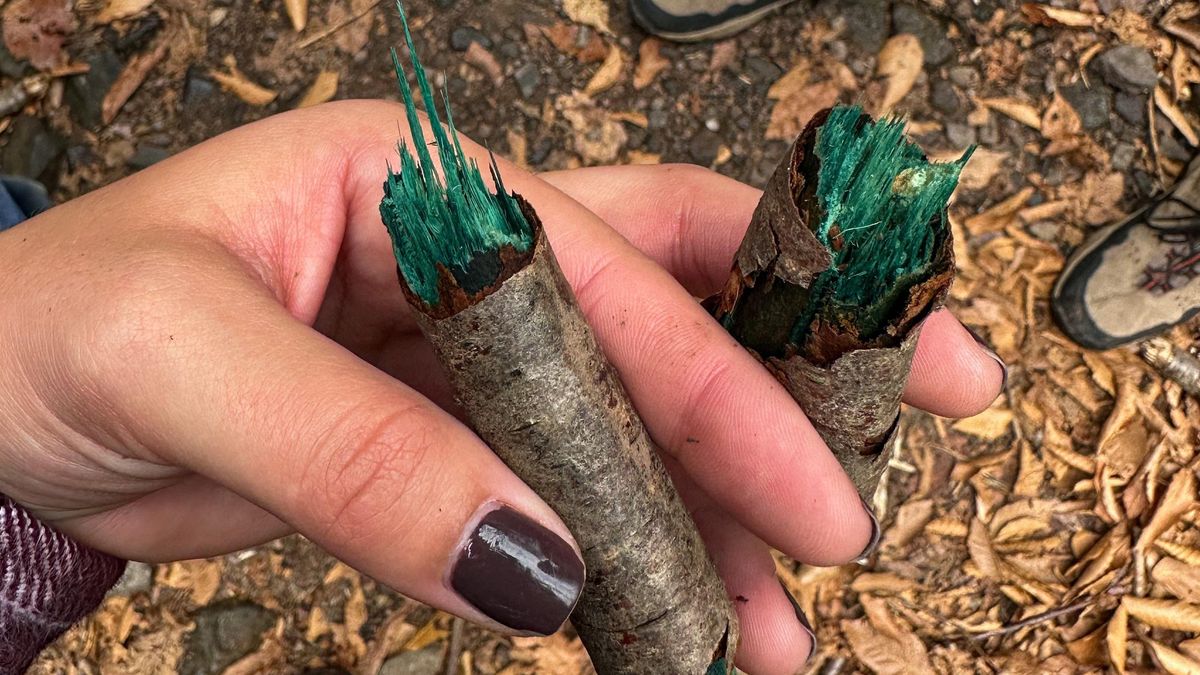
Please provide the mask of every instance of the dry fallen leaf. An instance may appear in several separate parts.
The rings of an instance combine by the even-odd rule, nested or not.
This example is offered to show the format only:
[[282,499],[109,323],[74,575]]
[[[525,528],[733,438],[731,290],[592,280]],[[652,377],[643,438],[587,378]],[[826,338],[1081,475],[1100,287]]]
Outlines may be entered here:
[[768,98],[774,100],[782,100],[801,94],[808,83],[812,72],[811,63],[801,60],[772,84],[767,93]]
[[353,56],[365,48],[370,39],[371,31],[374,24],[374,14],[371,10],[376,4],[378,0],[336,0],[329,4],[326,14],[326,25],[337,28],[331,38],[339,50],[348,55]]
[[981,98],[977,100],[979,104],[1013,119],[1036,130],[1040,130],[1042,116],[1032,105],[1011,97],[996,97],[994,98]]
[[1174,557],[1193,566],[1200,566],[1200,549],[1193,548],[1167,541],[1156,541],[1155,546]]
[[968,549],[971,559],[984,577],[998,581],[1004,579],[1003,564],[995,552],[990,539],[987,526],[982,520],[976,518],[971,521],[967,544]]
[[339,76],[336,71],[321,71],[296,105],[296,108],[304,108],[326,102],[332,99],[337,91]]
[[1200,661],[1200,638],[1194,638],[1181,641],[1178,645],[1178,650],[1183,654],[1194,660]]
[[116,20],[133,16],[147,9],[153,4],[154,0],[109,0],[95,18],[96,24],[107,24]]
[[1200,675],[1200,663],[1158,642],[1147,639],[1146,643],[1153,651],[1155,656],[1166,672],[1172,675]]
[[905,546],[918,534],[922,531],[932,518],[934,506],[932,499],[910,501],[901,506],[897,511],[894,524],[886,530],[881,541],[881,548],[897,548]]
[[910,633],[904,633],[895,637],[889,636],[875,629],[868,621],[842,621],[842,628],[854,657],[879,675],[923,675],[934,672],[925,648],[919,637]]
[[634,88],[640,90],[645,88],[654,82],[660,73],[670,67],[670,61],[661,55],[662,41],[657,38],[651,37],[643,40],[639,48],[638,62],[633,79]]
[[635,150],[630,150],[627,154],[627,163],[635,165],[654,165],[661,164],[662,158],[661,154],[647,152]]
[[952,426],[956,430],[986,440],[995,440],[1005,435],[1010,431],[1013,418],[1013,412],[1007,408],[993,407],[973,417],[960,420]]
[[66,63],[66,56],[62,49],[66,38],[74,32],[76,26],[70,0],[13,0],[5,6],[1,15],[3,39],[11,55],[18,60],[27,59],[35,69],[49,69]]
[[1197,481],[1195,473],[1189,469],[1185,468],[1179,470],[1173,477],[1162,499],[1150,521],[1143,530],[1137,541],[1137,549],[1144,551],[1149,547],[1187,512],[1197,508]]
[[133,57],[123,69],[103,99],[101,107],[101,119],[104,124],[110,124],[115,118],[117,114],[132,95],[141,85],[155,65],[161,61],[166,54],[170,43],[170,39],[160,39],[156,47],[151,51],[139,54]]
[[1028,21],[1046,26],[1062,26],[1078,28],[1090,28],[1099,24],[1103,18],[1099,15],[1051,6],[1046,4],[1024,3],[1021,7],[1022,13]]
[[586,164],[607,164],[616,161],[628,138],[625,128],[606,111],[598,107],[592,99],[581,92],[576,92],[569,95],[560,95],[555,101],[554,107],[571,125],[574,132],[574,151],[579,154]]
[[807,84],[812,71],[807,63],[802,61],[785,74],[770,87],[767,97],[777,101],[772,111],[765,136],[769,140],[779,140],[792,141],[816,113],[836,103],[840,95],[840,88],[831,80],[825,80],[812,84]]
[[1200,146],[1200,137],[1183,112],[1170,98],[1163,86],[1159,85],[1154,92],[1154,102],[1158,108],[1181,133],[1192,147]]
[[512,660],[528,665],[529,669],[522,669],[518,672],[537,673],[551,673],[565,675],[583,675],[592,672],[590,661],[579,640],[568,640],[561,631],[547,637],[516,637],[512,639],[513,648],[511,654]]
[[1200,632],[1200,606],[1175,600],[1165,599],[1142,598],[1126,595],[1121,601],[1131,617],[1149,626],[1177,631]]
[[220,561],[215,560],[191,560],[172,563],[158,571],[155,584],[186,591],[190,594],[192,602],[198,606],[206,605],[213,599],[220,585],[221,573]]
[[492,53],[476,41],[472,41],[464,55],[464,59],[467,63],[476,68],[490,79],[494,85],[498,86],[503,83],[504,75],[503,68]]
[[1183,601],[1194,604],[1200,604],[1200,568],[1189,565],[1170,557],[1164,557],[1155,564],[1151,573],[1151,577],[1158,589],[1176,597]]
[[287,13],[295,31],[299,32],[303,31],[307,23],[308,11],[308,0],[284,0],[285,9]]
[[528,142],[526,136],[522,133],[509,127],[506,131],[506,138],[509,150],[507,157],[512,162],[523,169],[528,170]]
[[624,52],[614,43],[610,48],[608,55],[603,63],[586,85],[584,91],[588,96],[594,96],[611,88],[619,82],[624,69],[626,59]]
[[883,46],[878,55],[877,75],[887,78],[886,91],[875,116],[886,116],[911,90],[923,68],[924,53],[919,40],[914,34],[899,34],[890,38]]
[[1004,167],[1009,158],[1008,152],[994,151],[984,147],[977,147],[961,173],[959,183],[960,187],[967,190],[982,190],[987,188]]
[[1060,141],[1072,138],[1082,133],[1082,123],[1080,118],[1073,107],[1056,91],[1050,104],[1041,118],[1040,129],[1043,137],[1052,141]]
[[600,31],[611,35],[613,32],[609,26],[609,4],[607,0],[563,0],[563,9],[569,18],[576,23],[588,25]]
[[1044,455],[1057,459],[1085,474],[1093,474],[1096,470],[1096,463],[1094,458],[1082,454],[1074,450],[1072,440],[1061,428],[1057,423],[1047,419],[1043,428],[1043,439],[1042,448]]
[[278,95],[276,91],[266,88],[251,80],[245,75],[232,63],[227,63],[228,73],[210,69],[209,74],[223,89],[229,91],[248,104],[259,107],[265,106],[275,100]]
[[1040,496],[1045,477],[1046,467],[1041,458],[1035,453],[1027,440],[1022,440],[1020,448],[1020,460],[1017,480],[1013,487],[1013,496],[1018,497],[1036,497]]
[[1106,633],[1106,647],[1110,662],[1114,668],[1120,675],[1124,675],[1126,670],[1128,631],[1128,614],[1124,606],[1119,606],[1108,622]]

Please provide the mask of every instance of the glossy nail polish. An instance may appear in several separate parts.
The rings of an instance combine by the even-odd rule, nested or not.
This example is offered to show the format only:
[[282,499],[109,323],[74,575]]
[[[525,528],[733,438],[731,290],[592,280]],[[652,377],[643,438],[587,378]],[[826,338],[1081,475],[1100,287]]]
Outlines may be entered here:
[[812,647],[808,657],[807,662],[811,660],[818,650],[818,642],[817,637],[813,628],[807,617],[797,602],[784,583],[780,580],[780,584],[794,611],[798,621],[811,638]]
[[870,519],[872,530],[870,538],[867,545],[862,553],[854,562],[862,565],[867,563],[870,557],[876,550],[880,542],[881,536],[881,532],[878,520],[871,505],[860,497],[863,507]]
[[555,632],[570,615],[583,588],[585,575],[584,564],[575,551],[565,540],[510,507],[502,506],[484,516],[465,543],[451,571],[450,584],[453,589],[488,617],[515,630],[545,635]]
[[1002,385],[1002,389],[1006,388],[1008,377],[1008,369],[1006,364],[989,344],[972,328],[964,324],[964,327],[981,348],[1001,367],[1003,375]]

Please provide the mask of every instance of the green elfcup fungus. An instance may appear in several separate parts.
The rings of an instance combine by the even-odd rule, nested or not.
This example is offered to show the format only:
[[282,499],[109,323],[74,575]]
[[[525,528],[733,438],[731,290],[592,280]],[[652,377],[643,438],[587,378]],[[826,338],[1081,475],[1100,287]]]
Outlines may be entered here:
[[431,126],[436,165],[398,57],[392,52],[416,155],[402,142],[399,172],[388,171],[380,212],[393,244],[402,289],[417,322],[441,361],[455,396],[476,433],[559,514],[580,545],[586,567],[586,585],[571,619],[599,674],[731,674],[738,636],[737,618],[714,566],[615,370],[605,358],[558,265],[534,208],[518,195],[507,191],[494,157],[489,168],[496,190],[488,187],[477,164],[463,153],[446,100],[445,129],[405,20],[405,35],[418,87]]
[[762,361],[800,405],[847,472],[865,501],[871,501],[889,460],[902,398],[923,321],[942,304],[954,277],[953,243],[946,208],[971,149],[955,162],[933,163],[905,135],[902,120],[874,120],[857,106],[840,106],[820,112],[800,135],[768,183],[735,259],[725,290],[706,301],[706,306],[735,338]]

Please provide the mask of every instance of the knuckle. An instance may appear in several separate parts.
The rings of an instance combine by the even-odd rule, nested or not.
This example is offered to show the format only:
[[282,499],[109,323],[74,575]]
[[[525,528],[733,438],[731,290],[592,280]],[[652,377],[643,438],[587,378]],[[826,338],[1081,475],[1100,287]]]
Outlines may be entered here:
[[117,383],[127,380],[122,376],[133,363],[143,368],[153,366],[156,358],[165,358],[164,345],[173,339],[171,326],[178,326],[182,308],[187,307],[185,286],[192,285],[191,277],[177,264],[161,255],[151,254],[139,257],[137,265],[129,265],[109,278],[104,292],[92,298],[87,309],[61,324],[70,337],[69,344],[88,345],[87,358],[80,361],[80,372],[91,375],[95,383]]
[[622,274],[622,259],[620,255],[611,254],[604,256],[597,257],[587,272],[574,289],[577,301],[586,316],[592,316],[603,302],[605,295],[604,289],[613,285],[606,282],[613,274]]
[[714,408],[720,408],[719,402],[724,398],[724,391],[728,384],[730,366],[727,361],[700,357],[692,366],[696,371],[696,375],[690,384],[686,385],[685,405],[681,407],[673,432],[670,436],[669,450],[678,458],[682,458],[685,451],[694,444],[693,435],[705,435],[698,431],[711,421]]
[[393,528],[411,518],[394,517],[396,509],[408,509],[423,502],[423,471],[434,442],[433,423],[421,405],[415,405],[363,422],[345,423],[328,435],[332,440],[314,451],[315,456],[299,481],[297,498],[306,504],[318,535],[345,543],[364,539],[380,533],[383,527]]

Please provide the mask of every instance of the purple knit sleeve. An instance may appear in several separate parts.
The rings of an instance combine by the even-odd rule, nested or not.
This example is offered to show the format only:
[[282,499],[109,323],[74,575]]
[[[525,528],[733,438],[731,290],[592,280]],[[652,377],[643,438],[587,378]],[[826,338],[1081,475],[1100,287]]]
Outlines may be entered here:
[[95,609],[103,599],[105,594],[119,579],[125,567],[124,561],[83,546],[39,521],[8,498],[0,494],[0,674],[23,673],[39,652],[73,624]]

